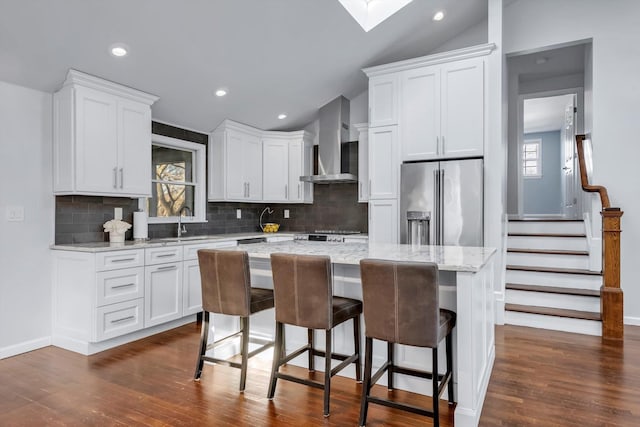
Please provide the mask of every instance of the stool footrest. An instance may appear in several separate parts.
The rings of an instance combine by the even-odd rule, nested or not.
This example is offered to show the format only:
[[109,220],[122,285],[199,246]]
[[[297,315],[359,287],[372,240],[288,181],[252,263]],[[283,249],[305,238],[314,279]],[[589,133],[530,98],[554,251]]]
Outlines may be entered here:
[[400,403],[372,396],[368,396],[366,401],[373,403],[397,409],[399,409],[425,416],[434,417],[434,411],[418,407],[413,405]]
[[320,383],[310,380],[278,372],[274,374],[277,378],[301,384],[310,386],[321,389],[324,389],[324,384]]

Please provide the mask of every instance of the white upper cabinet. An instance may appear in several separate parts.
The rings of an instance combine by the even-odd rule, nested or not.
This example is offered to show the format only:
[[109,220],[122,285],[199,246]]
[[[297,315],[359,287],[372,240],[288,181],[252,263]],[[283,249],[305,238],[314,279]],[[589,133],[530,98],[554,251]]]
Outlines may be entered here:
[[289,187],[289,142],[283,139],[265,138],[263,141],[263,197],[265,201],[287,201],[290,190]]
[[402,160],[407,161],[449,158],[482,156],[484,141],[484,61],[481,57],[468,60],[456,61],[441,65],[425,67],[406,71],[402,74],[401,85],[401,116],[399,122],[401,129]]
[[398,124],[398,79],[397,75],[386,75],[384,76],[376,77],[369,79],[369,126],[374,127]]
[[209,145],[209,201],[286,202],[301,203],[312,202],[312,184],[299,182],[299,176],[311,174],[313,149],[311,135],[307,132],[276,132],[264,131],[226,120],[211,135]]
[[473,59],[449,63],[442,66],[441,105],[441,129],[442,139],[441,144],[443,156],[448,157],[461,157],[482,156],[484,143],[484,107],[485,103],[484,64],[484,58]]
[[398,194],[398,174],[399,164],[397,152],[398,148],[397,137],[397,126],[386,126],[388,127],[370,128],[368,144],[369,152],[369,165],[368,163],[370,181],[369,184],[369,199],[389,199],[396,198]]
[[151,191],[151,105],[157,97],[103,80],[71,69],[62,89],[54,94],[54,194],[67,194],[106,195],[134,197],[149,196]]
[[209,141],[209,201],[262,201],[262,141],[258,132],[244,125],[236,125],[232,122],[224,121],[228,126],[223,125],[214,131]]

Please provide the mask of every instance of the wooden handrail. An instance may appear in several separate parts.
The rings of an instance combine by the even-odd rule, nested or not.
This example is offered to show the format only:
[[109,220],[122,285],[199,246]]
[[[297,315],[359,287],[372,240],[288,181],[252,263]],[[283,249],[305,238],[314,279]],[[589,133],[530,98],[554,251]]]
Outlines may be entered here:
[[582,134],[580,135],[576,135],[576,139],[578,158],[582,189],[586,192],[598,192],[599,194],[603,209],[610,208],[610,203],[606,187],[597,185],[589,185],[584,154],[584,140],[586,139],[586,135]]
[[600,290],[602,326],[602,338],[610,340],[622,340],[624,336],[623,309],[623,292],[620,286],[620,237],[621,231],[620,227],[622,212],[619,208],[611,207],[607,190],[604,186],[592,185],[588,182],[584,152],[584,145],[585,135],[576,135],[576,142],[582,189],[587,192],[598,192],[602,205],[602,239],[603,259],[602,264],[603,284]]

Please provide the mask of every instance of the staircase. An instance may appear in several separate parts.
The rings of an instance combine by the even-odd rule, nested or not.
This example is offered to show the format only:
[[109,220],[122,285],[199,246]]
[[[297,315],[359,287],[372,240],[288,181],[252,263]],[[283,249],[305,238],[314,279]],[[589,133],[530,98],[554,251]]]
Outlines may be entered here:
[[600,288],[602,284],[602,273],[588,270],[589,256],[583,220],[523,219],[525,220],[509,220],[507,248],[505,323],[510,324],[602,336],[602,327],[600,309]]

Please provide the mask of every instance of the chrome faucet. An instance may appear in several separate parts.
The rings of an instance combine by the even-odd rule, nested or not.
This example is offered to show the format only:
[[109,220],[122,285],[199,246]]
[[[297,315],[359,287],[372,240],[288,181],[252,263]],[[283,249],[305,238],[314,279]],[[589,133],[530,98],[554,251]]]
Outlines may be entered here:
[[188,217],[193,215],[191,210],[188,206],[184,206],[180,209],[178,217],[177,236],[179,238],[181,237],[183,233],[187,233],[186,227],[182,222],[182,214],[185,209],[189,213]]

